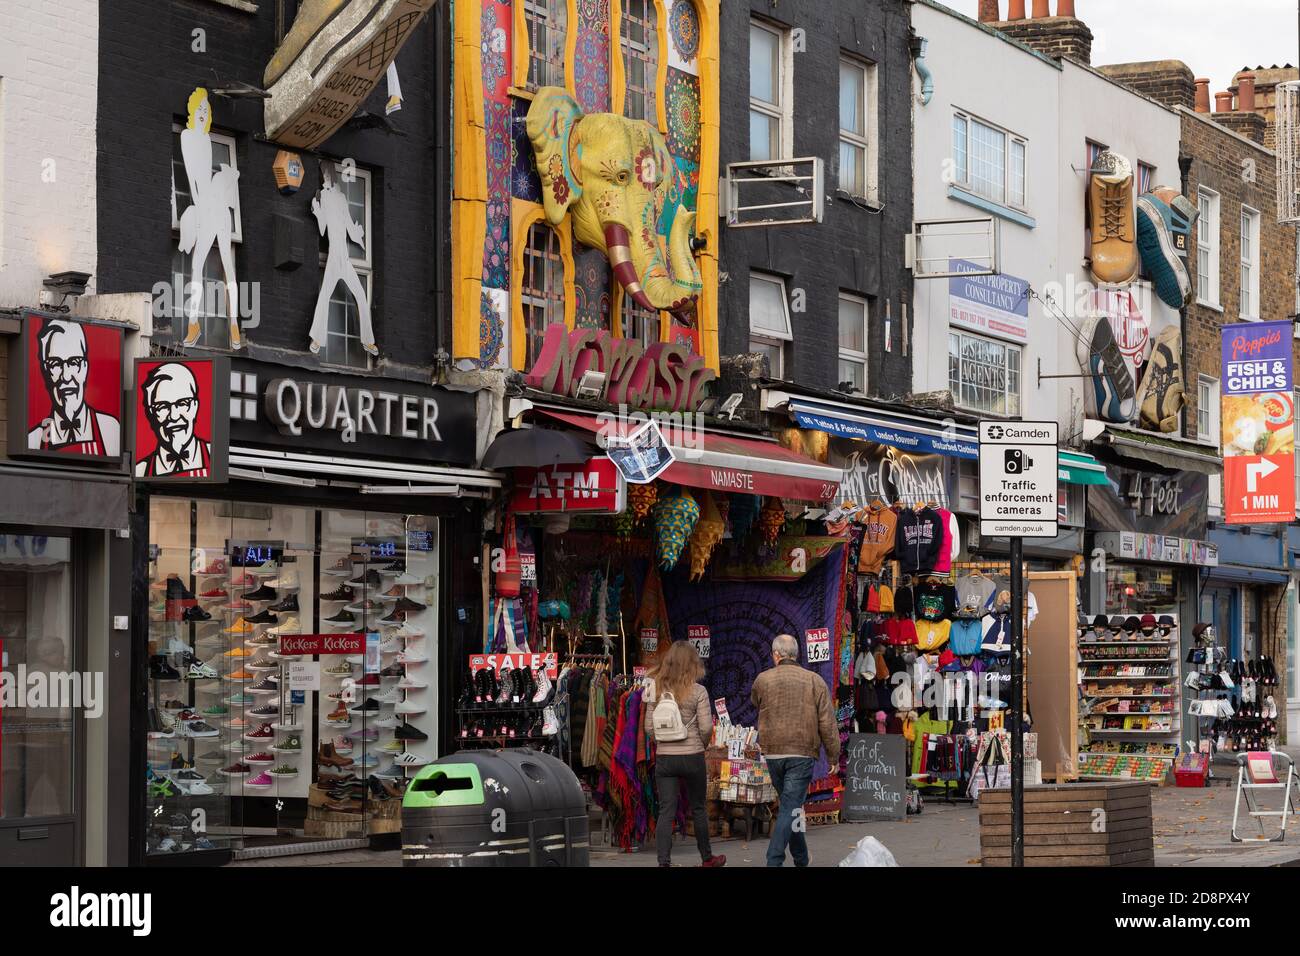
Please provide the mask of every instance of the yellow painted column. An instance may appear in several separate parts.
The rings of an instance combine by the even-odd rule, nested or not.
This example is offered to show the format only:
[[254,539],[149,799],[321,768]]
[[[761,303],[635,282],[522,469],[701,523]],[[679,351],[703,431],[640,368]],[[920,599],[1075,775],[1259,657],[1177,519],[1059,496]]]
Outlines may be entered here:
[[720,75],[720,0],[695,0],[701,26],[701,42],[699,56],[701,103],[700,182],[697,201],[697,233],[705,239],[706,245],[699,255],[702,287],[697,316],[703,357],[710,368],[719,369],[718,314],[719,201]]
[[453,170],[451,222],[452,232],[452,351],[454,359],[479,359],[480,310],[483,250],[486,236],[486,142],[481,63],[481,0],[459,0],[454,6],[453,39],[454,70],[453,79]]

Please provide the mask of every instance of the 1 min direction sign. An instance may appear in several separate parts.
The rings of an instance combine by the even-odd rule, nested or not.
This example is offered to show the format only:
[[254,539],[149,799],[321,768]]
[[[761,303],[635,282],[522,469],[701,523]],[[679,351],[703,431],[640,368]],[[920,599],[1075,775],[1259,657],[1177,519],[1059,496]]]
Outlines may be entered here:
[[1058,426],[1056,422],[1000,421],[980,421],[979,427],[980,494],[981,498],[981,536],[1052,538],[1058,535],[1057,515],[1058,462],[1057,457]]

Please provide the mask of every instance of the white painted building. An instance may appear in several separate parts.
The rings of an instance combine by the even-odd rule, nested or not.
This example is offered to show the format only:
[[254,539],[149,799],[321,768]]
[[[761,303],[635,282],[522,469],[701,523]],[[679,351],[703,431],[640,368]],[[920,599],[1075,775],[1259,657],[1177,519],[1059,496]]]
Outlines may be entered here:
[[[1179,118],[1174,112],[1072,61],[1049,58],[993,29],[928,0],[913,4],[913,31],[928,41],[924,64],[933,78],[933,94],[928,104],[914,102],[914,217],[919,221],[994,216],[998,225],[997,276],[970,280],[942,278],[920,279],[914,282],[913,392],[951,390],[958,408],[978,414],[1011,415],[1060,421],[1063,438],[1074,439],[1082,425],[1085,380],[1038,377],[1081,374],[1074,343],[1094,284],[1086,264],[1085,204],[1090,142],[1110,149],[1152,170],[1152,182],[1178,185]],[[1179,315],[1152,296],[1147,283],[1134,283],[1131,289],[1153,335]],[[942,228],[921,245],[929,255],[975,248],[973,240],[942,239]]]
[[96,135],[99,4],[94,0],[66,0],[58,3],[0,4],[0,308],[37,306],[42,279],[52,273],[72,270],[93,273],[96,267]]

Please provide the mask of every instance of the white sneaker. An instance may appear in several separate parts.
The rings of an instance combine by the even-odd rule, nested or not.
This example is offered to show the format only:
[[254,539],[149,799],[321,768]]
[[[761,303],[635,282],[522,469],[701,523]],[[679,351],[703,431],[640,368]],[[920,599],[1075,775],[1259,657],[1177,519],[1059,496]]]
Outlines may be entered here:
[[532,699],[532,703],[543,703],[549,698],[552,687],[551,681],[543,668],[537,672],[538,677],[537,682],[538,687],[537,691]]
[[379,643],[379,650],[381,654],[398,653],[404,649],[403,643],[393,636]]
[[543,735],[550,736],[557,734],[559,729],[558,721],[553,707],[548,706],[543,709]]
[[395,714],[404,715],[425,713],[425,706],[409,701],[404,701],[396,705],[394,709]]
[[259,566],[251,568],[245,568],[245,572],[250,575],[257,577],[263,577],[278,576],[280,573],[280,567],[275,561],[268,561]]
[[399,690],[418,690],[427,689],[428,683],[409,677],[405,677],[396,685]]
[[295,616],[287,617],[276,626],[267,629],[267,633],[277,636],[292,635],[298,634],[300,631],[299,619]]
[[428,656],[420,651],[413,652],[409,650],[397,655],[396,660],[397,663],[423,663],[428,661]]
[[399,766],[408,767],[423,766],[432,762],[427,758],[414,754],[408,751],[404,751],[394,758],[394,763]]
[[427,585],[427,579],[423,577],[418,576],[408,571],[398,576],[395,580],[396,585],[422,587]]
[[268,586],[277,590],[294,591],[300,588],[299,580],[297,571],[287,571],[267,582]]
[[375,700],[381,704],[397,704],[401,702],[403,698],[399,690],[395,687],[383,695],[375,697]]
[[393,636],[400,638],[407,641],[417,640],[425,636],[426,632],[420,628],[412,626],[408,620],[393,631]]

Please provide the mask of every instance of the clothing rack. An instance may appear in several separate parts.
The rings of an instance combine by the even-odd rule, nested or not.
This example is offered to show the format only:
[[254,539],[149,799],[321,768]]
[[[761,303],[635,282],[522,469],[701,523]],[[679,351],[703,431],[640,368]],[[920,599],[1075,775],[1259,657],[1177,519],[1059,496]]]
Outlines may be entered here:
[[[608,668],[612,680],[613,676],[613,666],[614,660],[612,655],[602,654],[571,654],[561,659],[560,666],[561,671],[567,666],[590,667],[594,669],[602,665]],[[572,766],[573,737],[572,731],[573,727],[572,721],[573,711],[571,702],[565,714],[566,732],[562,738],[568,740],[567,747],[560,747],[560,757],[567,765]]]

